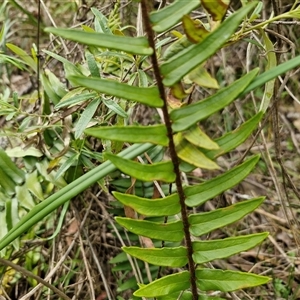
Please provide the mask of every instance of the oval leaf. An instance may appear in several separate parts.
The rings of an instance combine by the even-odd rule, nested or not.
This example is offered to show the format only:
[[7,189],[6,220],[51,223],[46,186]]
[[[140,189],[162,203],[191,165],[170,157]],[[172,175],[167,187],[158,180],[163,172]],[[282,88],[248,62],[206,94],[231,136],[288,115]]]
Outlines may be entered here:
[[124,141],[132,143],[142,143],[147,142],[160,145],[166,146],[168,145],[168,141],[166,127],[163,125],[156,125],[152,126],[113,126],[105,127],[103,126],[90,128],[85,130],[85,134],[101,139],[106,139],[118,141]]
[[187,249],[185,247],[163,248],[146,249],[137,247],[122,247],[123,250],[130,255],[147,262],[151,264],[161,266],[178,267],[182,267],[188,263],[187,253]]
[[125,194],[117,192],[113,192],[114,197],[119,201],[125,205],[132,208],[137,212],[143,215],[150,216],[169,216],[174,215],[180,212],[180,206],[178,194],[173,194],[164,198],[156,199],[150,199],[138,197],[134,195],[129,194]]
[[167,241],[178,242],[182,241],[184,234],[183,229],[183,225],[181,221],[172,222],[168,223],[155,223],[150,221],[133,219],[129,218],[115,217],[116,221],[121,225],[131,232],[143,236],[155,239]]
[[142,164],[129,160],[120,157],[109,153],[104,153],[105,157],[111,161],[115,166],[123,172],[137,179],[144,181],[151,181],[158,180],[156,181],[174,182],[175,178],[175,174],[173,171],[173,165],[171,161],[167,161],[158,163],[155,163],[150,165]]
[[264,201],[265,197],[261,197],[237,203],[228,207],[222,208],[209,212],[205,213],[193,214],[189,216],[190,230],[191,234],[195,236],[200,236],[204,234],[208,233],[218,228],[220,228],[237,221],[254,210]]

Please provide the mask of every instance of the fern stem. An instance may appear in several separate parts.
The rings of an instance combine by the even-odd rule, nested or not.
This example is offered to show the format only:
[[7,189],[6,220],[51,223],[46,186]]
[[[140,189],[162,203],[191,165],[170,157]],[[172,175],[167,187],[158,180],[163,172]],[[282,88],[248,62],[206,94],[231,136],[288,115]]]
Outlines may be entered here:
[[167,135],[169,140],[169,148],[170,156],[174,166],[174,171],[176,175],[176,179],[175,182],[180,201],[183,226],[184,233],[185,239],[185,244],[187,248],[188,260],[188,266],[190,274],[191,289],[193,300],[198,300],[198,293],[196,283],[196,275],[194,262],[192,256],[193,253],[191,236],[189,230],[188,214],[185,203],[185,197],[181,177],[179,166],[179,159],[176,152],[171,121],[168,110],[167,100],[163,83],[159,68],[158,61],[155,49],[154,33],[151,26],[148,7],[147,0],[141,0],[142,12],[142,16],[145,29],[147,34],[150,47],[152,47],[153,51],[151,58],[154,75],[157,82],[157,86],[159,90],[160,96],[164,103],[162,110],[167,131]]

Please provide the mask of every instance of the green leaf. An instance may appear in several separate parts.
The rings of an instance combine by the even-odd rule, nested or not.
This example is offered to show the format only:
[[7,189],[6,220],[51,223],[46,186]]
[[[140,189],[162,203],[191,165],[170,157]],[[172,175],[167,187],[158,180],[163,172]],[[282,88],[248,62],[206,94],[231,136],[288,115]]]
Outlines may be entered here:
[[211,291],[209,290],[217,291],[228,292],[237,290],[256,286],[264,284],[270,281],[270,278],[264,276],[260,276],[252,274],[240,272],[226,270],[226,271],[215,269],[200,269],[196,271],[197,285],[201,290],[206,291]]
[[42,187],[39,181],[38,176],[37,170],[35,170],[35,171],[29,174],[26,174],[26,186],[30,192],[40,200],[43,200],[44,198],[44,194],[42,188]]
[[[57,192],[38,204],[23,217],[0,241],[0,251],[25,232],[35,225],[45,217],[47,216],[61,205],[85,190],[92,185],[112,172],[116,170],[115,166],[108,161],[106,161],[80,177],[61,189]],[[119,155],[131,159],[136,157],[153,148],[152,144],[144,143],[146,144],[135,144],[122,151]]]
[[166,197],[165,198],[153,199],[138,197],[134,195],[121,193],[117,192],[113,192],[114,197],[119,201],[125,205],[132,208],[139,213],[143,215],[150,216],[169,216],[174,215],[180,212],[180,205],[179,201],[178,194],[173,194]]
[[124,118],[128,118],[128,115],[122,107],[115,101],[111,99],[107,99],[103,98],[102,100],[106,107],[110,109],[110,110],[114,112],[118,115]]
[[255,69],[250,72],[241,78],[230,85],[218,91],[218,92],[202,101],[183,107],[173,110],[170,115],[171,119],[173,120],[172,129],[176,132],[184,130],[190,127],[194,124],[216,112],[223,108],[232,102],[236,98],[239,96],[255,77],[257,75],[258,69]]
[[50,100],[51,100],[54,105],[55,105],[60,101],[61,97],[56,94],[53,87],[50,83],[48,78],[43,74],[41,74],[41,79],[43,87]]
[[88,66],[89,69],[92,77],[100,77],[100,74],[98,66],[96,61],[94,57],[90,52],[86,51],[85,54]]
[[187,253],[187,249],[185,247],[151,248],[127,247],[122,247],[123,250],[130,255],[147,262],[151,264],[161,266],[178,267],[182,267],[188,263]]
[[49,32],[67,39],[86,45],[123,51],[133,54],[146,55],[151,55],[153,52],[152,48],[150,48],[148,44],[148,40],[144,37],[134,37],[136,38],[122,36],[118,36],[109,34],[92,32],[86,32],[72,29],[68,29],[47,27],[44,31]]
[[204,213],[193,214],[189,216],[190,230],[191,234],[195,236],[200,236],[204,234],[208,233],[218,228],[220,228],[237,221],[254,210],[264,201],[265,197],[256,198],[231,205],[231,206]]
[[8,176],[17,184],[21,184],[25,179],[25,173],[19,168],[15,165],[11,159],[4,150],[0,147],[0,169]]
[[233,237],[228,238],[224,239],[213,240],[203,241],[197,241],[193,242],[193,258],[194,262],[198,264],[202,264],[208,262],[218,259],[222,259],[252,248],[263,241],[268,235],[268,233],[258,233],[260,234],[255,234],[243,236]]
[[90,78],[82,76],[72,76],[67,79],[70,79],[75,83],[105,94],[114,96],[141,103],[146,104],[152,107],[163,107],[163,102],[160,98],[159,93],[157,87],[143,87],[131,86],[127,84],[118,82],[114,80],[95,78]]
[[6,47],[8,48],[13,52],[19,56],[22,61],[23,62],[27,65],[35,72],[37,72],[37,64],[34,59],[23,50],[17,46],[13,44],[9,43],[6,43]]
[[55,105],[55,109],[59,109],[65,107],[76,105],[84,101],[97,97],[97,93],[93,92],[89,93],[91,92],[86,91],[82,88],[78,88],[78,89],[73,90],[68,93],[61,99],[59,103]]
[[214,149],[219,149],[219,145],[213,141],[201,130],[199,126],[193,126],[187,131],[183,133],[183,137],[188,141],[194,145],[201,148],[213,150]]
[[80,153],[73,153],[61,166],[58,170],[55,176],[54,180],[56,180],[60,178],[73,164],[78,162],[79,154]]
[[112,34],[112,33],[108,25],[108,20],[100,11],[93,7],[92,6],[91,10],[95,16],[95,18],[94,22],[96,31],[99,32],[107,34]]
[[153,126],[116,126],[110,127],[112,126],[105,127],[103,126],[90,128],[85,130],[85,134],[101,139],[106,139],[118,141],[125,141],[131,143],[142,143],[147,142],[160,145],[167,146],[168,142],[167,133],[165,125],[155,125]]
[[162,32],[170,28],[180,21],[184,14],[187,14],[199,6],[200,6],[200,1],[198,0],[191,0],[187,1],[183,0],[176,0],[171,4],[162,9],[157,11],[150,14],[150,21],[151,21],[153,25],[152,27],[154,31],[158,32]]
[[[167,295],[159,297],[156,298],[159,300],[173,300],[177,299],[184,300],[191,300],[193,299],[192,294],[190,291],[184,291],[183,293],[181,292],[174,293]],[[199,295],[198,298],[198,300],[226,300],[226,299],[218,297],[203,295]]]
[[210,57],[229,39],[245,16],[257,5],[257,2],[254,2],[240,9],[229,17],[215,30],[211,33],[200,43],[192,46],[184,50],[175,56],[165,63],[161,65],[161,72],[164,78],[163,82],[166,86],[170,86],[178,82],[181,78]]
[[139,297],[157,297],[167,295],[178,291],[182,291],[188,289],[190,285],[190,275],[188,271],[184,271],[184,272],[174,274],[166,276],[141,287],[136,291],[135,291],[133,295]]
[[29,210],[33,209],[36,204],[35,203],[28,189],[25,184],[21,186],[16,186],[16,197],[20,205],[28,210]]
[[236,185],[244,179],[252,170],[260,159],[260,155],[256,155],[246,161],[238,166],[233,168],[225,173],[203,183],[197,185],[186,187],[184,191],[186,198],[185,202],[187,206],[194,207],[202,204]]
[[75,129],[74,137],[75,135],[75,139],[78,139],[86,128],[93,117],[98,107],[101,102],[101,99],[97,98],[95,98],[95,99],[91,101],[82,113],[78,121],[75,126],[74,131]]
[[[9,195],[13,195],[15,192],[15,184],[13,180],[0,168],[0,185],[5,193],[5,194]],[[1,188],[0,190],[1,192]]]
[[105,158],[109,159],[114,165],[124,173],[129,175],[137,179],[144,181],[155,181],[153,180],[168,182],[174,182],[175,178],[175,174],[173,171],[173,165],[171,161],[167,161],[158,163],[151,164],[142,164],[129,160],[119,157],[109,153],[105,153]]
[[129,218],[115,217],[116,221],[121,225],[131,232],[135,233],[135,234],[155,239],[174,242],[178,242],[182,241],[184,235],[183,230],[183,225],[181,221],[178,221],[166,223],[155,223],[150,221],[134,219]]
[[213,161],[204,155],[201,151],[201,150],[196,147],[195,146],[184,139],[182,137],[181,133],[179,133],[174,136],[174,140],[177,154],[179,158],[188,163],[197,167],[210,170],[219,169],[219,166]]
[[271,69],[257,76],[248,86],[243,92],[241,95],[242,96],[249,94],[251,91],[282,74],[283,74],[294,68],[298,67],[300,64],[300,55],[299,55]]
[[216,150],[208,150],[203,149],[203,153],[210,158],[214,159],[215,158],[228,152],[235,148],[244,142],[255,129],[262,118],[264,114],[262,113],[264,112],[259,112],[259,113],[255,115],[250,119],[244,123],[239,127],[233,131],[226,134],[219,138],[214,141],[219,145],[220,149]]

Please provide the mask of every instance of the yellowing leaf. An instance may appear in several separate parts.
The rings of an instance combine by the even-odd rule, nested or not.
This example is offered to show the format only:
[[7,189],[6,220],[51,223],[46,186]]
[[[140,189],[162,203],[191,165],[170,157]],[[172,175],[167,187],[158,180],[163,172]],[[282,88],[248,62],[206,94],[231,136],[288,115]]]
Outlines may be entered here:
[[175,98],[179,99],[183,99],[188,95],[185,91],[182,84],[180,83],[182,82],[178,82],[172,86],[171,87],[171,93]]
[[211,16],[214,22],[215,21],[221,21],[225,15],[229,4],[231,2],[228,0],[213,0],[215,1],[207,0],[201,0],[201,3],[202,5],[205,9]]
[[210,88],[215,89],[219,89],[219,85],[215,78],[212,77],[204,67],[200,65],[189,73],[186,77],[186,78],[202,87]]
[[219,167],[215,162],[208,158],[196,147],[192,144],[185,140],[180,133],[179,133],[174,136],[175,145],[178,157],[184,161],[194,166],[205,169],[219,169]]
[[189,16],[188,15],[184,15],[182,19],[182,23],[184,31],[189,41],[193,43],[198,43],[200,42],[210,33],[200,21],[194,20]]
[[184,138],[194,145],[198,147],[199,147],[212,150],[215,149],[219,149],[219,145],[208,137],[200,128],[199,126],[193,126],[187,131],[183,133]]

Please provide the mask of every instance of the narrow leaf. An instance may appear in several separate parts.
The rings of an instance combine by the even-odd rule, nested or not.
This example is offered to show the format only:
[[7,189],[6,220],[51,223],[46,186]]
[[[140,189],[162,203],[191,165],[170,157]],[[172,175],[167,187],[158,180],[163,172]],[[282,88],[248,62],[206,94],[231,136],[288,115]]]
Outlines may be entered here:
[[152,107],[163,107],[163,101],[160,99],[159,94],[157,87],[142,87],[132,86],[112,80],[96,78],[90,78],[82,76],[71,76],[70,79],[75,83],[105,94],[114,96],[141,103],[146,104]]
[[300,55],[299,55],[271,69],[257,76],[242,93],[241,96],[247,95],[250,92],[258,87],[262,86],[262,85],[278,76],[287,72],[294,68],[298,67],[300,64]]
[[157,11],[150,14],[150,21],[152,22],[153,26],[153,30],[157,32],[162,32],[170,28],[180,21],[183,15],[189,13],[194,9],[201,5],[199,0],[191,0],[187,1],[183,0],[176,0],[171,4],[162,9]]
[[166,86],[170,86],[177,82],[185,75],[192,70],[198,65],[205,61],[217,51],[230,37],[232,35],[243,19],[258,3],[254,2],[240,9],[228,18],[215,30],[210,34],[200,43],[192,46],[184,50],[177,55],[172,58],[161,66],[161,72],[164,78],[163,82]]
[[193,214],[189,216],[190,230],[191,234],[195,236],[200,236],[204,234],[208,233],[218,228],[220,228],[237,221],[254,210],[264,201],[264,197],[257,198],[241,202],[232,205],[228,207],[222,208],[212,211],[205,213]]
[[47,27],[44,31],[49,32],[67,39],[86,45],[99,47],[123,51],[134,54],[147,55],[151,55],[153,51],[148,44],[148,40],[144,37],[134,37],[136,38],[122,36],[118,36],[110,34],[91,32],[87,32],[71,29],[67,29]]
[[176,150],[178,157],[184,161],[190,164],[200,168],[212,170],[215,169],[219,169],[219,166],[213,161],[207,157],[196,147],[195,146],[184,139],[182,137],[180,133],[178,133],[174,138]]
[[215,158],[228,152],[234,149],[245,141],[256,128],[258,124],[264,115],[263,112],[260,112],[244,123],[239,127],[233,131],[228,133],[217,139],[214,141],[221,147],[217,150],[203,150],[203,153],[210,158]]
[[132,208],[139,213],[143,215],[150,216],[169,216],[174,215],[180,212],[180,206],[179,201],[178,194],[173,194],[164,198],[156,199],[151,199],[138,197],[134,195],[115,192],[113,192],[114,197],[119,201],[125,205]]
[[150,221],[133,219],[129,218],[115,217],[116,221],[121,225],[131,232],[135,233],[135,234],[155,239],[160,240],[175,242],[182,241],[184,234],[183,229],[183,225],[181,221],[172,222],[168,223],[155,223]]
[[187,131],[183,133],[184,138],[194,145],[205,149],[211,149],[209,150],[215,149],[219,149],[219,145],[212,140],[203,132],[199,126],[193,126]]
[[94,92],[90,93],[86,91],[83,90],[83,88],[79,88],[74,91],[71,91],[64,96],[56,106],[55,104],[55,109],[59,109],[65,107],[67,107],[79,104],[84,101],[94,98],[98,95]]
[[101,139],[106,139],[118,141],[124,141],[132,143],[142,143],[147,142],[160,145],[166,146],[168,145],[168,141],[166,129],[165,125],[156,125],[152,126],[125,126],[127,127],[121,126],[105,127],[103,126],[90,128],[85,130],[85,134]]
[[188,289],[190,285],[190,275],[188,271],[183,272],[170,275],[169,275],[154,281],[147,285],[145,285],[139,288],[133,295],[139,297],[157,297],[167,295],[178,291],[182,291]]
[[173,110],[170,115],[173,122],[172,129],[176,132],[184,130],[190,127],[194,124],[216,112],[231,103],[234,99],[238,97],[255,77],[257,75],[258,69],[255,69],[250,72],[241,78],[230,85],[218,91],[218,92],[202,101],[177,109]]
[[169,182],[173,182],[175,179],[175,174],[173,171],[173,165],[171,161],[167,161],[158,163],[155,163],[150,165],[142,164],[129,160],[120,157],[109,153],[105,153],[105,157],[111,161],[115,166],[123,172],[137,179],[144,181],[153,181],[155,180]]
[[15,192],[15,183],[0,167],[0,189],[2,186],[3,191],[8,195],[13,195]]
[[122,107],[115,101],[111,99],[107,99],[103,98],[102,100],[106,107],[107,107],[112,111],[116,113],[118,115],[124,118],[128,118],[128,115]]
[[187,206],[194,207],[202,204],[236,185],[244,179],[253,169],[259,160],[260,156],[256,155],[246,161],[238,166],[233,168],[225,173],[203,183],[197,185],[186,187],[184,191],[186,196],[185,202]]
[[240,272],[226,270],[226,271],[215,269],[200,269],[196,270],[197,284],[200,289],[204,291],[208,291],[212,290],[217,291],[228,292],[241,289],[252,287],[264,284],[270,281],[271,279],[264,276],[260,276],[252,274]]
[[123,250],[130,255],[147,262],[151,264],[161,266],[178,267],[182,267],[188,263],[187,253],[187,249],[184,247],[156,248],[152,249],[150,248],[146,249],[137,247],[122,247]]
[[10,43],[6,43],[6,47],[8,48],[17,55],[19,56],[23,63],[24,63],[30,67],[33,71],[37,72],[37,64],[31,56],[27,54],[24,50],[15,45]]
[[222,259],[247,250],[254,247],[258,244],[262,242],[268,235],[268,233],[258,233],[260,234],[255,234],[243,236],[234,237],[223,239],[203,241],[197,241],[193,242],[193,258],[194,262],[198,264],[202,264],[208,262],[218,259]]
[[25,180],[25,173],[19,168],[15,165],[15,164],[3,149],[0,146],[0,169],[15,182],[15,183],[20,184]]
[[92,77],[100,77],[100,74],[98,66],[96,61],[94,57],[90,52],[86,51],[85,55],[86,57],[87,63]]
[[[60,206],[83,191],[112,172],[116,170],[115,166],[108,161],[106,161],[67,185],[63,187],[57,192],[38,204],[23,217],[0,241],[0,250],[4,249],[9,244],[44,218]],[[152,144],[144,143],[146,144],[135,144],[122,151],[119,155],[131,159],[153,148]]]
[[81,136],[83,132],[86,128],[93,117],[102,99],[96,98],[95,99],[91,101],[82,113],[79,119],[74,128],[75,132],[74,137],[75,135],[75,139],[77,139]]

